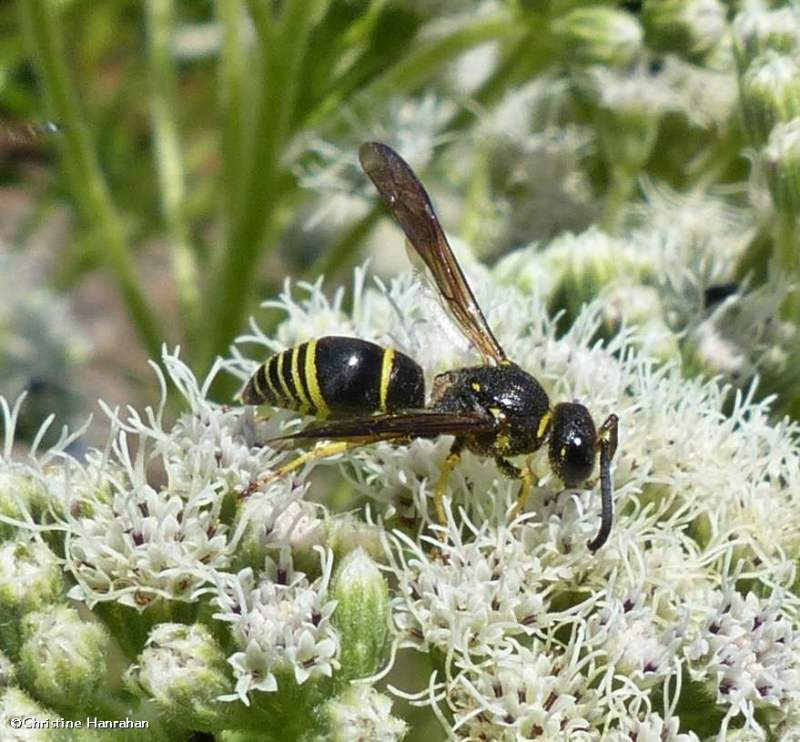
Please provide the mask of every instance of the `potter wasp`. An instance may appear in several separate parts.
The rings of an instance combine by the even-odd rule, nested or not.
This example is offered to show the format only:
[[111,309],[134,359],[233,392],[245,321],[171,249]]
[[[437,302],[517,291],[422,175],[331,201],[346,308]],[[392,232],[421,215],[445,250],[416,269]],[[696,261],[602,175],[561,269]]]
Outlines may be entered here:
[[597,430],[588,409],[578,402],[563,402],[551,407],[547,393],[533,376],[509,359],[489,327],[437,219],[430,198],[409,165],[387,145],[371,141],[359,147],[360,163],[403,231],[411,248],[427,267],[449,313],[483,359],[483,364],[440,373],[434,378],[430,396],[426,401],[424,373],[417,362],[399,351],[355,338],[331,336],[311,340],[273,355],[257,369],[242,392],[243,403],[296,410],[319,418],[294,434],[275,439],[283,445],[326,442],[275,471],[272,476],[280,476],[318,458],[334,455],[358,446],[383,441],[404,444],[416,439],[451,435],[454,439],[435,490],[434,502],[439,523],[446,524],[444,498],[448,477],[465,450],[494,459],[503,475],[522,481],[520,493],[511,515],[521,512],[537,479],[528,464],[521,468],[508,461],[512,457],[532,453],[547,444],[549,465],[567,488],[579,487],[588,481],[599,457],[602,514],[600,530],[588,546],[592,552],[602,547],[610,534],[613,512],[610,466],[617,444],[618,417],[612,413]]

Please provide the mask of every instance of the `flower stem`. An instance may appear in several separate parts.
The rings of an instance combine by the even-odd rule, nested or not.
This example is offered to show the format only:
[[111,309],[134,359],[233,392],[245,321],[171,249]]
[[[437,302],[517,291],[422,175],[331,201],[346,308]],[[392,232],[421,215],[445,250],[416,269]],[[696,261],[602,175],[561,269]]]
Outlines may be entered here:
[[211,315],[209,341],[203,360],[209,364],[215,353],[224,349],[243,324],[255,283],[256,265],[263,252],[265,237],[274,223],[277,208],[294,188],[290,185],[286,193],[282,187],[287,181],[280,176],[282,155],[291,136],[289,125],[301,82],[299,74],[313,23],[327,0],[287,0],[276,14],[254,1],[249,4],[255,23],[261,57],[261,75],[257,82],[253,119],[245,144],[245,157],[240,177],[238,205],[233,205],[228,221],[228,234],[223,253],[218,255],[216,298]]
[[794,279],[794,287],[784,303],[782,310],[785,319],[792,321],[796,323],[800,321],[800,290],[797,286],[797,282],[800,277],[800,235],[797,228],[797,219],[794,214],[776,209],[775,246],[775,257],[781,273]]
[[99,165],[89,129],[84,119],[66,67],[55,4],[49,0],[21,0],[18,4],[22,24],[29,46],[33,53],[49,113],[60,125],[63,134],[59,138],[64,166],[79,213],[84,223],[96,232],[105,248],[102,256],[107,262],[119,285],[130,316],[149,354],[158,357],[163,336],[159,324],[144,294],[137,277],[133,257],[124,232],[122,220],[117,212]]
[[227,219],[232,216],[238,196],[237,188],[241,185],[244,156],[243,142],[245,134],[244,106],[247,63],[245,52],[245,15],[241,0],[217,0],[217,17],[222,30],[222,42],[219,75],[221,106],[223,112],[221,144],[224,170],[222,189],[225,202],[224,214]]
[[360,90],[344,107],[338,91],[331,94],[310,114],[308,124],[313,125],[323,121],[327,122],[324,128],[333,127],[341,121],[343,115],[352,115],[354,108],[357,114],[359,108],[370,111],[381,101],[393,95],[403,95],[417,87],[460,54],[481,43],[512,38],[523,34],[526,29],[509,17],[493,15],[470,22],[445,36],[421,43],[368,85]]
[[637,177],[624,166],[612,166],[609,189],[606,198],[602,220],[602,227],[608,234],[613,234],[618,224],[624,208],[636,187]]
[[307,272],[307,278],[312,281],[321,275],[328,276],[332,273],[341,269],[350,263],[354,255],[383,213],[383,209],[375,203],[365,215],[344,230],[341,235],[330,248],[320,255]]
[[170,250],[177,291],[188,347],[195,348],[199,330],[201,304],[196,259],[190,240],[188,227],[185,218],[185,187],[184,170],[175,115],[177,109],[175,92],[177,83],[170,55],[170,43],[174,10],[172,0],[147,0],[148,50],[151,91],[151,111],[155,141],[156,166],[158,171],[163,210],[170,236]]

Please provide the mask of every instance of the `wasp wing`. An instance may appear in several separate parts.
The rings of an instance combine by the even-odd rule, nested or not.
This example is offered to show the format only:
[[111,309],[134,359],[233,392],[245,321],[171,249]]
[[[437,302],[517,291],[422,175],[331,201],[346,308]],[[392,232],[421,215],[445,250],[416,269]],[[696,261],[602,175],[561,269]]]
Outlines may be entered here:
[[421,438],[433,438],[443,435],[466,436],[492,432],[497,424],[493,419],[479,413],[450,413],[420,409],[388,414],[345,418],[312,422],[295,434],[272,439],[267,443],[293,442],[302,443],[307,441],[326,440],[343,440],[367,444],[374,442]]
[[507,356],[490,329],[470,287],[453,253],[435,213],[428,194],[408,164],[389,146],[377,142],[368,142],[361,145],[359,155],[363,169],[372,181],[391,212],[402,228],[408,240],[430,271],[448,309],[467,337],[484,358],[499,363],[506,360]]

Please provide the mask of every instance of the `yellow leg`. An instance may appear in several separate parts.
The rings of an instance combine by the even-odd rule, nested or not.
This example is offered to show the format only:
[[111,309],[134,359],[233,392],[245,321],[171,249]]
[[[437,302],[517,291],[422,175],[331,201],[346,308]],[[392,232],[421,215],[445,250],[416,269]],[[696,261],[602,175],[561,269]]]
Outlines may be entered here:
[[362,442],[344,441],[339,441],[320,445],[311,450],[297,457],[288,463],[269,473],[258,479],[257,489],[272,481],[300,468],[306,464],[316,460],[334,456],[364,445]]
[[[434,502],[437,518],[441,526],[445,527],[447,524],[447,517],[444,505],[444,497],[450,475],[460,459],[461,455],[460,451],[451,450],[446,458],[436,485],[434,496]],[[442,529],[439,533],[440,540],[446,541],[446,530]]]
[[521,482],[521,486],[520,493],[515,504],[510,512],[509,518],[512,522],[524,509],[531,492],[532,488],[538,484],[538,478],[531,468],[529,463],[526,463],[520,474]]

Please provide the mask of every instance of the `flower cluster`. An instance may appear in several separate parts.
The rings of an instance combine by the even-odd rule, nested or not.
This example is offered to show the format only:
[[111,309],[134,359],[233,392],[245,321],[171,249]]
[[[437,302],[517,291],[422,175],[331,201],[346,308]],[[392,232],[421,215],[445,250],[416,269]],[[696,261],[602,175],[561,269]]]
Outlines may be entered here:
[[279,676],[290,674],[299,686],[316,675],[330,677],[339,664],[336,656],[339,650],[338,636],[330,621],[337,602],[326,598],[333,562],[329,557],[323,567],[323,576],[311,584],[304,574],[294,572],[290,564],[270,564],[266,574],[257,576],[249,569],[244,570],[221,586],[215,599],[220,608],[215,618],[231,624],[233,642],[241,649],[230,657],[236,681],[236,695],[247,703],[249,694],[255,691],[277,691]]

